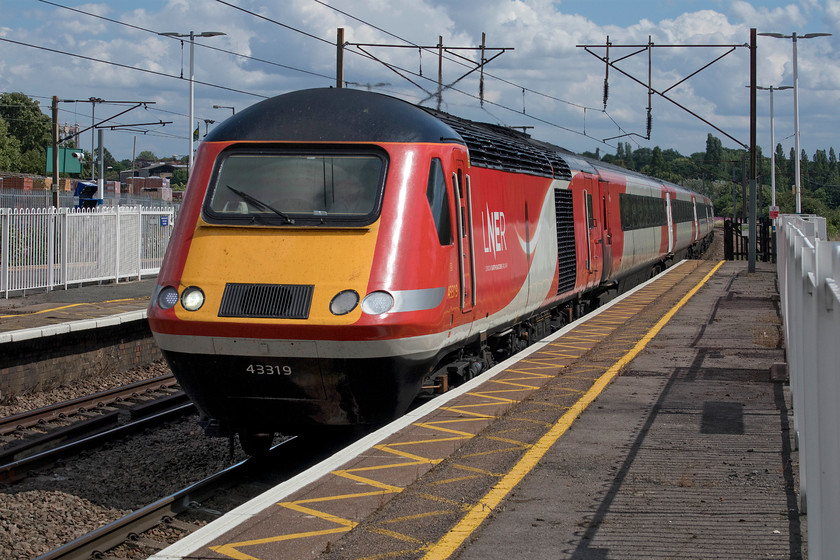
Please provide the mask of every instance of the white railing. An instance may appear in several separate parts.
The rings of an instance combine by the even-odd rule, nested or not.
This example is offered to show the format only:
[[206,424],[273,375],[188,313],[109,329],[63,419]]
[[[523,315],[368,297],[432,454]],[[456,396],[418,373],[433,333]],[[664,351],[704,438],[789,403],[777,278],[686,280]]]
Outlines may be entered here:
[[800,471],[800,493],[803,511],[808,513],[808,540],[809,558],[816,560],[835,558],[840,550],[840,533],[836,525],[840,515],[840,243],[826,241],[826,225],[824,217],[785,215],[779,219],[778,270],[794,416],[794,423],[799,449]]
[[115,281],[155,274],[159,271],[174,221],[174,210],[169,208],[115,207],[100,207],[92,210],[76,210],[64,208],[12,209],[0,208],[0,292],[6,298],[11,293],[37,289],[48,289],[93,281],[111,280]]

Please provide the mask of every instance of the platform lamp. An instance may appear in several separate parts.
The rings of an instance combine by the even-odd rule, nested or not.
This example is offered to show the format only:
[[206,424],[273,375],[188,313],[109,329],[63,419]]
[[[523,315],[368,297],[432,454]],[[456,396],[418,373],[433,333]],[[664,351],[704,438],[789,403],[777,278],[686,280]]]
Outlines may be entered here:
[[235,115],[235,107],[231,106],[226,106],[216,105],[211,106],[216,109],[231,109],[232,113],[232,115]]
[[797,39],[807,39],[819,37],[830,36],[830,33],[811,33],[800,35],[794,32],[790,35],[786,35],[779,33],[758,33],[758,35],[766,36],[776,38],[792,39],[793,51],[792,50],[793,70],[794,117],[795,157],[795,188],[796,214],[801,214],[801,190],[800,167],[800,140],[799,123],[798,100],[798,82],[797,59]]
[[772,86],[767,87],[757,86],[757,90],[766,90],[770,92],[770,130],[771,152],[771,207],[776,207],[775,165],[775,147],[774,124],[774,99],[773,92],[783,90],[793,89],[793,86],[780,86],[776,87]]
[[190,44],[190,64],[189,95],[190,99],[189,108],[188,139],[189,137],[189,171],[191,172],[193,165],[193,151],[194,145],[193,130],[194,108],[194,39],[197,37],[211,37],[225,35],[225,33],[216,31],[207,31],[199,33],[192,31],[188,33],[166,32],[158,33],[158,35],[181,38],[189,38]]

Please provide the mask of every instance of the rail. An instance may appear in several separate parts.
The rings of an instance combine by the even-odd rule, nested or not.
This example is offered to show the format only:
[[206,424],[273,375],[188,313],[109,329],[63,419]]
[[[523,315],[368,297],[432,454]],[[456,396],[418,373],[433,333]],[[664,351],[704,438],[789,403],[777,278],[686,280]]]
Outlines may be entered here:
[[840,516],[840,408],[840,265],[840,243],[826,241],[826,223],[823,217],[784,214],[778,221],[778,273],[794,414],[794,425],[800,454],[800,491],[802,511],[808,514],[808,540],[809,558],[816,560],[831,558],[840,550],[840,534],[835,525]]
[[18,209],[0,208],[0,291],[7,299],[11,293],[37,289],[50,289],[95,281],[119,280],[158,274],[174,222],[174,208],[121,207],[102,207],[91,210],[43,208]]

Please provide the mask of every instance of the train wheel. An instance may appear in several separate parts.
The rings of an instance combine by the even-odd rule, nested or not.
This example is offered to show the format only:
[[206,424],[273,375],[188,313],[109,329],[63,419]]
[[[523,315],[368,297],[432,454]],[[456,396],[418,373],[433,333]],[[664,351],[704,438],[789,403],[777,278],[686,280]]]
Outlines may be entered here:
[[270,449],[274,438],[274,433],[263,433],[239,432],[239,438],[240,444],[244,452],[248,455],[257,457],[266,455]]

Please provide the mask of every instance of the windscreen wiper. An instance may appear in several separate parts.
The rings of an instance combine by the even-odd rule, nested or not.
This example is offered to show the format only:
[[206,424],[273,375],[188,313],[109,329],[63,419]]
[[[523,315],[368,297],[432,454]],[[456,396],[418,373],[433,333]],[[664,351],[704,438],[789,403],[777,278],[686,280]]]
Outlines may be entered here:
[[294,224],[295,220],[291,218],[286,214],[270,205],[240,190],[234,188],[227,184],[226,187],[250,204],[269,210],[276,214],[285,220],[285,223]]

